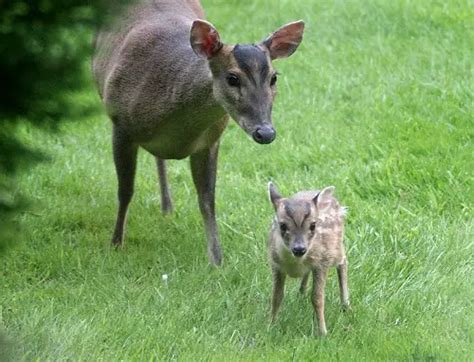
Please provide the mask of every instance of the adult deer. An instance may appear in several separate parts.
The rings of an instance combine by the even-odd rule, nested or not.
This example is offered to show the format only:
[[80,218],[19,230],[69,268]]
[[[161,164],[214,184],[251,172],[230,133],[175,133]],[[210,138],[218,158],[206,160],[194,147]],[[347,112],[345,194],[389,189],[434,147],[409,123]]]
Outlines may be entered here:
[[102,100],[113,123],[113,152],[118,180],[118,212],[112,244],[122,245],[127,211],[133,192],[138,147],[144,148],[156,157],[160,183],[163,213],[171,211],[172,205],[166,177],[165,159],[180,159],[190,156],[191,170],[207,235],[209,261],[215,265],[221,265],[222,257],[215,216],[215,186],[219,139],[226,127],[230,116],[259,144],[268,144],[274,140],[276,134],[272,125],[271,112],[276,90],[277,75],[271,60],[291,56],[302,40],[304,25],[302,21],[286,24],[257,45],[226,45],[221,42],[219,34],[213,25],[203,20],[204,12],[198,0],[147,0],[134,5],[121,17],[107,29],[97,35],[93,68]]

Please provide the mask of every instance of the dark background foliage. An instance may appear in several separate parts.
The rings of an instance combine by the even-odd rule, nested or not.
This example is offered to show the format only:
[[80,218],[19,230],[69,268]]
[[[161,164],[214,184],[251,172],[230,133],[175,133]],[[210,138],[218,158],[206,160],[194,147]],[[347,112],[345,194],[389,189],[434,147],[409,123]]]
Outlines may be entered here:
[[17,126],[24,121],[53,131],[60,121],[85,113],[91,110],[83,109],[71,102],[71,94],[90,85],[89,60],[92,52],[93,34],[96,28],[104,25],[111,13],[111,6],[115,9],[127,3],[127,0],[99,0],[93,2],[86,0],[0,0],[0,200],[0,252],[19,235],[13,219],[24,203],[14,184],[14,176],[21,170],[29,167],[42,158],[41,154],[20,141],[16,135]]
[[[93,30],[107,21],[106,14],[113,13],[109,10],[111,3],[115,8],[127,2],[122,0],[116,1],[101,0],[92,2],[85,0],[0,0],[0,255],[8,245],[19,240],[19,226],[15,218],[28,202],[21,197],[21,191],[15,188],[15,176],[19,171],[29,168],[44,157],[38,152],[22,142],[16,135],[18,125],[23,121],[54,131],[58,123],[74,115],[85,114],[88,110],[75,107],[71,100],[71,94],[89,85],[89,61],[92,51]],[[6,358],[7,344],[0,334],[0,360]]]

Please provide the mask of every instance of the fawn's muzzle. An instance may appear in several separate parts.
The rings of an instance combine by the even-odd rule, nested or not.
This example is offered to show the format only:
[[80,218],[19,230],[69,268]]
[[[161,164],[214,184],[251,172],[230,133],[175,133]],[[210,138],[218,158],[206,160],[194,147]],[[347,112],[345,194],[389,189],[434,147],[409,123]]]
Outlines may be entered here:
[[258,143],[263,144],[268,144],[272,142],[275,138],[276,137],[276,133],[274,128],[270,126],[263,126],[258,128],[253,132],[252,136],[254,140]]
[[291,250],[294,255],[298,257],[299,257],[303,256],[306,252],[307,251],[305,247],[301,246],[296,246],[291,249]]

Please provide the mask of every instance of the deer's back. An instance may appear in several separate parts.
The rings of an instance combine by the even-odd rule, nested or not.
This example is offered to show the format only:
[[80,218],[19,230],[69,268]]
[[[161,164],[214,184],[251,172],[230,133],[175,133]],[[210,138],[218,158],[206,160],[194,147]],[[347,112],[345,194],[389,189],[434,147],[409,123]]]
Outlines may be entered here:
[[195,55],[189,43],[189,33],[193,20],[204,16],[198,1],[186,0],[157,0],[153,1],[145,1],[131,7],[107,29],[99,33],[96,40],[96,49],[93,61],[93,68],[100,94],[112,119],[134,129],[137,134],[151,132],[150,127],[167,114],[172,113],[181,103],[192,102],[201,88],[204,93],[208,70],[206,62]]

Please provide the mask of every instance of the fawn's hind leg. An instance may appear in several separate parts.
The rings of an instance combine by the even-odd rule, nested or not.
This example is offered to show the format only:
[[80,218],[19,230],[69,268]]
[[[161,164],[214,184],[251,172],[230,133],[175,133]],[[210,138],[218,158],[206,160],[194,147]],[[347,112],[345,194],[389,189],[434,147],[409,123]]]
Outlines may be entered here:
[[347,265],[347,261],[344,257],[344,259],[343,263],[337,266],[337,270],[340,292],[340,297],[343,308],[346,310],[350,309],[349,293],[348,286]]

